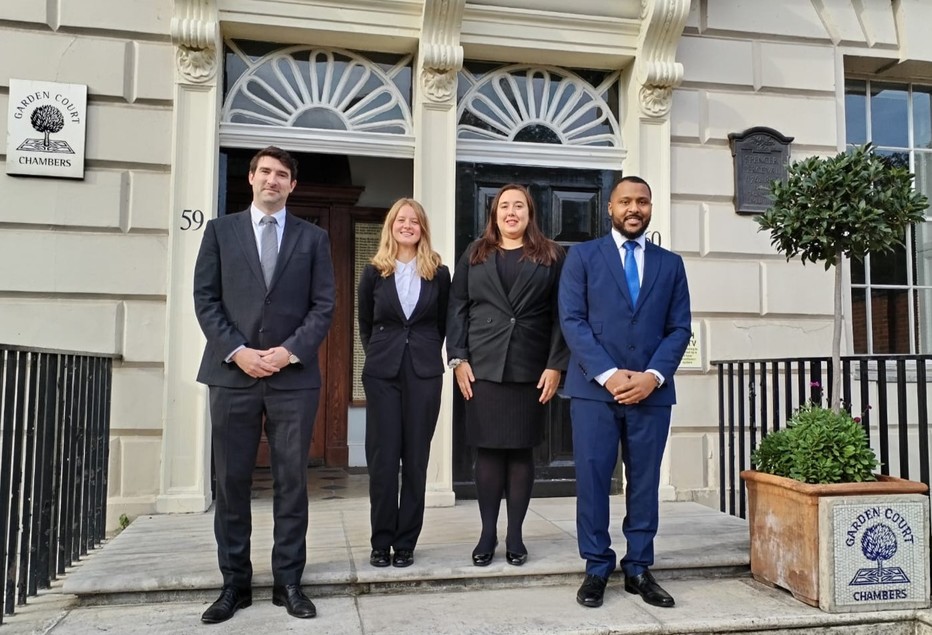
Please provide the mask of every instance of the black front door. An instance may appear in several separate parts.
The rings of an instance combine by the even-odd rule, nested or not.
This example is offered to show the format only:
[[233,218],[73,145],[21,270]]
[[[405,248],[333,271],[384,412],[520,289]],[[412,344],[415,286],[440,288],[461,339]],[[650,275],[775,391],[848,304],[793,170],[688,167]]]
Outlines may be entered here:
[[[493,198],[500,187],[511,182],[527,186],[534,201],[538,223],[545,234],[570,250],[573,244],[600,236],[609,231],[610,223],[607,213],[609,190],[616,173],[612,171],[563,169],[465,163],[457,165],[456,254],[458,259],[469,244],[483,233]],[[550,403],[546,414],[544,440],[535,450],[535,477],[534,496],[575,496],[575,472],[573,460],[569,399],[559,394]],[[474,498],[473,466],[475,451],[466,444],[464,424],[465,403],[454,383],[453,433],[453,468],[454,490],[458,497]]]

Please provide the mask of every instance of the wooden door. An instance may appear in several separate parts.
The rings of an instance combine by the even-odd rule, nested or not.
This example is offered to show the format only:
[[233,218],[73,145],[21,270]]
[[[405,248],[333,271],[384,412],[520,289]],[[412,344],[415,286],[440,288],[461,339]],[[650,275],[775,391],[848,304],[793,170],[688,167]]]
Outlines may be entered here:
[[[603,235],[611,230],[607,207],[610,187],[616,173],[609,171],[564,169],[460,163],[457,167],[456,249],[458,258],[484,230],[493,198],[500,187],[508,183],[516,183],[527,186],[534,202],[538,223],[545,235],[556,240],[568,250],[576,243]],[[569,410],[569,399],[558,393],[548,406],[545,421],[544,440],[535,450],[535,496],[569,496],[575,494],[575,471],[572,448],[572,431]],[[459,497],[476,497],[473,476],[474,450],[466,444],[464,425],[465,403],[454,383],[453,427],[454,489]]]

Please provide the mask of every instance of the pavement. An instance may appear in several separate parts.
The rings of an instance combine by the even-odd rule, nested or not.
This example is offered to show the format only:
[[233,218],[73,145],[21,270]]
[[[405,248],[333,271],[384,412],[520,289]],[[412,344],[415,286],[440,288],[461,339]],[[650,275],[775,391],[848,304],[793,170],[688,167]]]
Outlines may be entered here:
[[[302,632],[337,634],[562,633],[584,634],[673,633],[815,633],[932,635],[932,615],[926,610],[830,615],[796,601],[789,593],[756,583],[749,575],[747,522],[694,503],[662,503],[654,575],[677,600],[674,609],[654,608],[624,591],[620,576],[612,576],[602,608],[590,609],[577,605],[575,595],[585,568],[575,549],[575,498],[533,499],[524,527],[529,560],[522,568],[506,564],[502,544],[489,568],[473,567],[470,557],[480,526],[475,501],[462,501],[449,508],[428,508],[413,567],[375,569],[368,564],[368,499],[358,497],[311,499],[307,565],[303,583],[318,609],[318,617],[309,621],[292,618],[271,603],[271,572],[268,556],[271,544],[271,500],[254,500],[254,603],[222,625],[203,625],[199,615],[216,597],[220,583],[212,531],[213,513],[143,516],[72,569],[59,582],[4,619],[0,634],[184,633],[263,634]],[[612,497],[612,536],[622,543],[623,496]],[[504,536],[504,509],[499,533]]]

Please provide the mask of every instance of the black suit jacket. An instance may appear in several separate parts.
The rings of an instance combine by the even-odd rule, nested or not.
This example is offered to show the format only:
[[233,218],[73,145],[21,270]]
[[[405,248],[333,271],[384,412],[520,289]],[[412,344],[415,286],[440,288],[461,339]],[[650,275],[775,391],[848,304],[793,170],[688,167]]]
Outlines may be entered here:
[[375,377],[389,379],[398,375],[404,349],[407,344],[415,373],[422,378],[443,375],[444,369],[441,348],[445,332],[450,283],[448,267],[441,265],[432,280],[422,280],[418,300],[410,318],[405,317],[397,292],[394,274],[384,278],[372,264],[365,267],[361,276],[358,291],[358,318],[360,337],[366,357],[363,373]]
[[259,381],[247,375],[235,363],[223,361],[240,345],[260,349],[283,346],[299,358],[301,363],[288,366],[263,380],[278,389],[299,389],[320,387],[321,381],[317,351],[330,327],[334,303],[334,278],[328,237],[325,231],[291,214],[287,214],[275,272],[267,290],[263,275],[249,210],[241,212],[214,219],[207,223],[195,266],[194,297],[196,315],[207,341],[197,378],[199,382],[214,386],[247,387]]
[[[484,263],[469,265],[469,259],[476,243],[466,251],[457,264],[452,284],[447,329],[447,353],[449,358],[468,359],[476,379],[501,382],[509,360],[509,377],[518,382],[537,382],[545,369],[566,370],[569,354],[560,329],[558,311],[558,285],[562,259],[548,267],[522,259],[518,276],[510,292],[506,295],[498,273],[495,252]],[[509,359],[509,347],[513,352]]]

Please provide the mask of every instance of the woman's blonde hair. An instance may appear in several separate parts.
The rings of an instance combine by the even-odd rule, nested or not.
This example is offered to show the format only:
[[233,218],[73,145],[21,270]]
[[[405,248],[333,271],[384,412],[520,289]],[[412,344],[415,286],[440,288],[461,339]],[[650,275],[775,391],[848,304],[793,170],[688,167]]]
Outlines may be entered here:
[[412,198],[401,198],[394,203],[387,214],[382,227],[378,251],[370,261],[380,273],[382,277],[387,277],[393,274],[395,270],[395,263],[399,248],[398,244],[392,233],[392,226],[401,209],[405,206],[410,206],[414,211],[420,226],[421,232],[416,252],[416,269],[419,276],[426,280],[432,280],[438,268],[442,263],[440,255],[433,250],[431,245],[429,225],[426,213],[422,205]]

